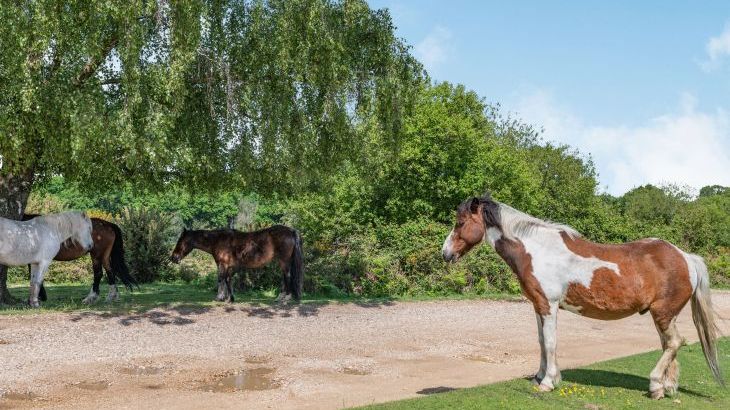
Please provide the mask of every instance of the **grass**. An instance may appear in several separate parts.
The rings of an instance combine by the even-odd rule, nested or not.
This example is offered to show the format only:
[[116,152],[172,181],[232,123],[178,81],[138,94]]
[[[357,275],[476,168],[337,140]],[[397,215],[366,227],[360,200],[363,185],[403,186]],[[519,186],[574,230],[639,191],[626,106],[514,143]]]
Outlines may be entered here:
[[[141,285],[139,290],[130,293],[120,286],[120,300],[112,303],[105,303],[107,286],[102,284],[100,298],[94,305],[87,305],[81,302],[90,290],[90,284],[45,284],[49,300],[41,303],[41,309],[30,309],[23,303],[16,305],[0,305],[0,315],[11,315],[55,312],[98,311],[120,313],[141,313],[156,308],[178,308],[203,309],[225,304],[213,300],[216,294],[211,284],[172,282],[157,282]],[[486,295],[418,296],[391,298],[333,297],[326,295],[305,295],[302,300],[303,304],[355,303],[360,304],[385,304],[397,301],[457,300],[476,299],[487,299],[518,300],[519,296],[497,293]],[[236,292],[235,297],[236,303],[271,304],[275,302],[276,290],[262,291]],[[24,302],[28,297],[28,285],[24,283],[9,285],[11,295]]]
[[[646,396],[649,383],[648,376],[661,354],[657,351],[607,361],[576,369],[562,370],[563,381],[554,392],[541,393],[525,378],[467,389],[451,390],[446,386],[435,387],[429,391],[447,391],[419,398],[368,406],[360,409],[397,410],[416,409],[420,410],[437,409],[675,409],[730,409],[730,391],[715,383],[706,364],[701,348],[697,343],[681,348],[679,355],[681,369],[679,393],[674,397],[655,401]],[[722,339],[719,344],[721,367],[730,369],[730,339]]]

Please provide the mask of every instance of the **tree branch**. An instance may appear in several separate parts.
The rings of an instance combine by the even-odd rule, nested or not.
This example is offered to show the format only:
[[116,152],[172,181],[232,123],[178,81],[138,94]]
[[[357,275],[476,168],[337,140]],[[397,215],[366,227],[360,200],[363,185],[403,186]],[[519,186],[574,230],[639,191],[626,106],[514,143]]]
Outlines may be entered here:
[[108,56],[118,43],[119,38],[115,30],[104,46],[101,56],[98,58],[90,58],[89,60],[78,75],[74,81],[74,83],[77,87],[81,87],[90,77],[94,75],[97,69]]

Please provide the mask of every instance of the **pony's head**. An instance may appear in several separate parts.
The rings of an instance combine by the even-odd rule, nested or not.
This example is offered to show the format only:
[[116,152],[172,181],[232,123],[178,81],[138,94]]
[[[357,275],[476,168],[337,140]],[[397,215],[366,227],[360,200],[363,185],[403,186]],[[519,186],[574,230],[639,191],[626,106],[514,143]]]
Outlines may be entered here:
[[490,228],[496,228],[501,229],[499,213],[500,207],[498,203],[492,200],[488,193],[485,197],[479,198],[474,197],[463,202],[458,206],[456,213],[456,222],[454,227],[443,244],[442,253],[444,260],[448,262],[455,262],[482,241]]
[[182,232],[170,257],[171,262],[178,263],[191,252],[194,248],[192,243],[193,239],[193,231],[189,231],[185,227]]
[[94,244],[92,234],[93,226],[91,220],[85,212],[65,212],[60,214],[50,215],[43,217],[45,221],[55,226],[59,234],[63,240],[70,240],[83,248],[87,252],[93,248]]

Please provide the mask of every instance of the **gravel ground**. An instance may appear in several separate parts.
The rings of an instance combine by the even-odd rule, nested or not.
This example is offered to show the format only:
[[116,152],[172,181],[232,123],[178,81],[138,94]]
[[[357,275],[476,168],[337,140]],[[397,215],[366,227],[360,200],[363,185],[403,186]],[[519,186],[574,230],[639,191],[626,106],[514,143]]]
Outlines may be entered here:
[[[274,306],[243,304],[225,305],[203,310],[157,309],[141,314],[84,313],[0,316],[0,393],[0,408],[198,408],[215,406],[221,408],[337,408],[417,396],[436,388],[460,388],[528,375],[537,369],[539,356],[534,315],[531,306],[524,302],[471,300],[459,301]],[[566,368],[659,348],[659,341],[649,314],[606,323],[562,312],[559,319],[558,350],[560,366]],[[698,339],[687,307],[678,320],[681,334],[690,341]],[[730,292],[716,292],[712,296],[721,317],[730,317]],[[729,324],[722,321],[721,327],[727,335]]]

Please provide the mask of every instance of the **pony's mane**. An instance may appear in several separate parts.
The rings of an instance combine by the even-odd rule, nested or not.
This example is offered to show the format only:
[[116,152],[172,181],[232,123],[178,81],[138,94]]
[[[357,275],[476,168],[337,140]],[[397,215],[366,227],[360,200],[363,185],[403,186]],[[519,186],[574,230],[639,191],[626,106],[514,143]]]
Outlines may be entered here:
[[43,215],[35,219],[54,227],[60,235],[65,239],[71,238],[77,241],[76,235],[84,229],[86,221],[86,217],[80,212],[63,212],[63,213]]
[[532,237],[539,229],[546,229],[565,232],[570,238],[581,237],[580,233],[570,226],[540,219],[523,212],[515,209],[510,206],[500,202],[492,200],[489,194],[480,199],[483,206],[484,217],[485,221],[491,221],[501,229],[503,235],[509,239]]

